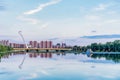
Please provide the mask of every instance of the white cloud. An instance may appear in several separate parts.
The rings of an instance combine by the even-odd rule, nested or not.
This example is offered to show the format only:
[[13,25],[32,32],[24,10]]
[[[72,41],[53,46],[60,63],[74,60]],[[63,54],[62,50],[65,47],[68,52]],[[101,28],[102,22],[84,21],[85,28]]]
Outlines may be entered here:
[[39,22],[39,20],[31,18],[29,18],[22,16],[18,16],[17,18],[23,21],[25,21],[31,24],[38,24]]
[[110,8],[111,4],[99,4],[98,6],[94,8],[94,10],[99,11],[106,10],[109,6]]
[[97,10],[95,11],[105,10],[108,6],[109,5],[101,4],[97,7],[93,9]]
[[[17,17],[19,20],[27,22],[31,24],[38,24],[40,21],[38,19],[30,18],[26,17],[25,15],[29,15],[34,14],[41,11],[42,10],[46,7],[51,5],[59,3],[61,0],[51,0],[51,2],[49,2],[39,5],[37,8],[23,13],[24,15],[20,16]],[[44,28],[48,26],[48,23],[47,23],[41,26],[43,27],[40,28]]]
[[25,79],[29,80],[27,79],[33,79],[38,77],[38,74],[36,73],[31,73],[27,76],[24,76],[17,80],[27,80]]
[[94,15],[87,15],[86,14],[85,19],[89,20],[93,20],[91,21],[96,20],[94,21],[99,20],[102,18],[100,16]]
[[96,10],[105,10],[107,6],[103,4],[100,4],[99,6],[94,9]]
[[30,74],[31,78],[36,78],[38,76],[37,73],[32,73]]
[[94,33],[98,32],[95,30],[90,31],[93,33]]
[[118,13],[115,11],[110,11],[106,13],[109,13],[107,14],[114,15]]
[[39,28],[43,29],[47,27],[48,27],[49,23],[46,23],[44,24]]
[[25,15],[29,15],[34,14],[42,10],[46,7],[51,5],[59,3],[61,0],[51,0],[53,1],[43,4],[39,5],[38,7],[32,10],[25,12],[24,13]]
[[47,71],[43,70],[41,70],[41,73],[45,75],[50,75]]
[[112,24],[116,23],[114,24],[119,23],[120,23],[120,20],[114,19],[110,19],[112,20],[106,20],[105,23],[110,24],[114,23]]

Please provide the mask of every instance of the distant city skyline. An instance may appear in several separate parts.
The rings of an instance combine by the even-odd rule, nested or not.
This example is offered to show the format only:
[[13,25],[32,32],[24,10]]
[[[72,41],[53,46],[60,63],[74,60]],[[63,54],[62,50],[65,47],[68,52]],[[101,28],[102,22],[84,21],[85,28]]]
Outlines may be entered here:
[[15,40],[19,40],[21,39],[18,34],[18,31],[22,31],[25,38],[25,40],[29,41],[30,40],[45,40],[55,38],[65,38],[78,37],[96,35],[105,35],[120,34],[120,30],[119,32],[120,26],[120,14],[119,16],[120,10],[120,1],[118,0],[71,0],[28,0],[30,1],[22,0],[1,0],[0,3],[0,38],[6,38]]
[[67,46],[66,43],[62,43],[58,42],[59,43],[53,44],[53,42],[51,41],[30,41],[25,44],[26,43],[21,43],[11,42],[8,40],[0,40],[0,45],[9,46],[13,48],[64,48],[69,47],[71,46]]

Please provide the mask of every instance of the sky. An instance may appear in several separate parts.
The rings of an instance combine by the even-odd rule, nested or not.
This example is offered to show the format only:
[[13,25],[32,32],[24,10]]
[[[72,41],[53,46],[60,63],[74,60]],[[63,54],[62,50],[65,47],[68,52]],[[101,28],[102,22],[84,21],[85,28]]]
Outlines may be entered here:
[[38,40],[49,39],[59,37],[59,38],[64,37],[79,37],[84,36],[99,35],[103,35],[120,34],[120,0],[0,0],[0,37],[7,37],[17,39],[19,40],[20,38],[18,32],[18,31],[22,31],[22,33],[24,36],[26,40]]

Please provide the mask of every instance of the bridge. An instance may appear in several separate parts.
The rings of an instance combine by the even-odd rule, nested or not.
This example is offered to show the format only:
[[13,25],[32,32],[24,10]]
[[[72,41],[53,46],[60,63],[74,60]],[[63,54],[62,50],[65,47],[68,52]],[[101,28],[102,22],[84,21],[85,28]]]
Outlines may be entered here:
[[30,51],[34,50],[39,51],[43,51],[43,50],[48,52],[51,51],[71,51],[73,49],[71,48],[13,48],[13,50],[26,51]]

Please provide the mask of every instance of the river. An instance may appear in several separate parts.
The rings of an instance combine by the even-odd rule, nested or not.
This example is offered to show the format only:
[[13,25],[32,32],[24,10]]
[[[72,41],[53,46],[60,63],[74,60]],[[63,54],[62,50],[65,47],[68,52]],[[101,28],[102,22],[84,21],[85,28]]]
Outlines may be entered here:
[[26,53],[21,52],[17,53],[12,53],[8,55],[4,55],[1,59],[0,66],[0,80],[120,80],[120,66],[119,59],[116,61],[112,59],[103,56],[98,57],[100,56],[87,57],[88,56],[84,54],[70,53]]

